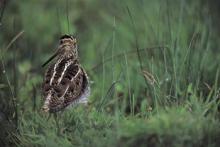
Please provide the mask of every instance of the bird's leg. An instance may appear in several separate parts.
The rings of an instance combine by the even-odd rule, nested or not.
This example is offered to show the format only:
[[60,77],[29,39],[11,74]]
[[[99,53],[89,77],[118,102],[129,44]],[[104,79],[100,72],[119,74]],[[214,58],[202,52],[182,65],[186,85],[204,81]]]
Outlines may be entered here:
[[60,127],[58,118],[57,113],[54,113],[53,115],[56,125],[57,129],[57,133],[59,136],[60,131]]
[[51,117],[51,115],[50,112],[47,118],[47,122]]

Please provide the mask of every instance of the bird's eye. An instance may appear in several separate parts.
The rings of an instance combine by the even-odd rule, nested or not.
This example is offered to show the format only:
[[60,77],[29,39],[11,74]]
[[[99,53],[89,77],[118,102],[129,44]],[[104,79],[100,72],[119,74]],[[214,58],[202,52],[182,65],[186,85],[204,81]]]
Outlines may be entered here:
[[60,44],[61,44],[65,41],[62,40],[60,40]]

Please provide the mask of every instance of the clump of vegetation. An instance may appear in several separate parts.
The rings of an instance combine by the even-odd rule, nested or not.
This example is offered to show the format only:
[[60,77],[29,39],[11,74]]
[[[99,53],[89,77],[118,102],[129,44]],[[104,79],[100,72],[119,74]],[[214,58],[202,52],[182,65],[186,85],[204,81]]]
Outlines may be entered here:
[[[189,1],[185,0],[178,1],[170,0],[163,1],[157,0],[139,1],[103,1],[99,0],[93,1],[87,0],[75,1],[71,0],[61,1],[27,0],[29,1],[9,1],[5,5],[1,4],[2,11],[0,19],[0,62],[0,121],[1,133],[0,144],[6,146],[129,146],[219,146],[220,142],[219,97],[220,90],[219,83],[219,61],[220,57],[219,50],[219,29],[216,24],[220,22],[215,16],[219,14],[213,3],[218,6],[218,2]],[[80,61],[87,71],[91,81],[91,94],[87,108],[80,105],[72,109],[68,109],[57,114],[58,122],[51,116],[40,111],[42,104],[41,87],[42,79],[45,69],[40,66],[55,52],[59,37],[63,34],[74,34],[78,37]]]

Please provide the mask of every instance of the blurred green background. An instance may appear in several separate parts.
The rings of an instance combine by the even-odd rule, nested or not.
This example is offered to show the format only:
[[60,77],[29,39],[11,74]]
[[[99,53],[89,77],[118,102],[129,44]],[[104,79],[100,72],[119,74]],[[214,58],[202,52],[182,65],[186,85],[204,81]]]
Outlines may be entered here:
[[[203,0],[192,1],[188,0],[106,0],[19,0],[0,0],[0,8],[0,97],[0,145],[6,146],[132,146],[218,146],[220,142],[220,111],[219,100],[220,88],[219,84],[220,56],[220,26],[219,13],[220,3],[216,0],[207,1]],[[39,111],[42,105],[41,86],[45,68],[40,67],[57,49],[59,37],[64,34],[74,34],[78,38],[80,62],[87,72],[91,81],[91,94],[88,107],[78,106],[58,114],[58,125],[53,117]]]

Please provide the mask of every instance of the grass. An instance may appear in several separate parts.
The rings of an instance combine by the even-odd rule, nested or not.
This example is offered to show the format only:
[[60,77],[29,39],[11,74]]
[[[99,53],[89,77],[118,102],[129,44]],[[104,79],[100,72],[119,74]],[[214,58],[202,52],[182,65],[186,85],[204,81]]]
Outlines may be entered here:
[[[2,130],[0,136],[0,143],[5,146],[105,146],[210,146],[214,147],[220,145],[219,95],[220,91],[219,82],[219,39],[218,28],[213,26],[214,19],[208,4],[198,1],[179,0],[153,1],[104,1],[99,0],[93,1],[78,1],[68,0],[64,2],[56,0],[52,2],[42,0],[38,2],[25,0],[21,2],[11,1],[6,7],[0,28],[1,33],[0,37],[1,59],[2,64],[0,76],[0,122]],[[57,39],[62,34],[71,32],[77,35],[79,45],[80,61],[88,73],[91,81],[91,88],[92,92],[87,107],[79,105],[73,109],[69,109],[58,114],[58,125],[53,117],[41,112],[42,101],[40,88],[45,69],[40,67],[45,60],[56,50]]]
[[[146,110],[135,116],[125,116],[117,111],[112,115],[106,112],[97,112],[96,108],[91,107],[85,111],[84,107],[80,107],[60,115],[60,120],[61,127],[58,131],[54,119],[47,121],[46,117],[37,113],[29,112],[21,119],[20,133],[23,135],[19,137],[21,147],[22,146],[27,146],[31,145],[40,146],[61,146],[59,145],[69,146],[73,145],[78,146],[103,146],[105,142],[105,146],[134,146],[138,144],[140,146],[202,146],[218,146],[220,137],[220,129],[215,129],[220,127],[218,119],[216,121],[217,113],[216,108],[210,108],[213,104],[212,102],[206,103],[197,101],[197,98],[194,98],[183,105],[168,107],[164,109],[159,109],[157,113],[153,110],[148,110],[148,114],[146,116]],[[212,117],[214,113],[216,116]]]

